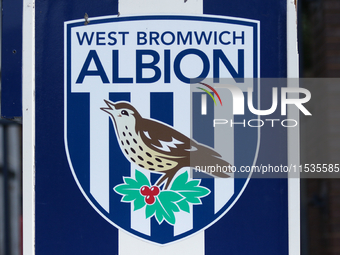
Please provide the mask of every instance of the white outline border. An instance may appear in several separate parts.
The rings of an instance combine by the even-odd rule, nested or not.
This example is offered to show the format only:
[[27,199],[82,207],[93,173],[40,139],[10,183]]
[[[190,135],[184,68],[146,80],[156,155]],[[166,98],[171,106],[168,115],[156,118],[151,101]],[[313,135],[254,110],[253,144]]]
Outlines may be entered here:
[[[250,174],[241,190],[238,195],[226,210],[218,217],[208,225],[201,229],[195,232],[180,239],[165,244],[161,244],[145,239],[130,232],[124,229],[117,225],[109,219],[94,205],[85,192],[80,184],[74,171],[71,159],[69,153],[68,149],[67,136],[67,46],[67,26],[70,24],[81,22],[84,20],[82,19],[81,19],[64,22],[64,137],[65,149],[70,168],[71,168],[72,174],[79,188],[83,195],[92,207],[109,223],[118,229],[121,230],[129,235],[151,244],[157,245],[161,247],[177,243],[188,238],[193,236],[198,233],[205,230],[211,226],[224,216],[234,205],[238,200],[243,193],[248,184],[252,174]],[[151,15],[144,14],[139,15],[124,15],[124,17],[133,17],[140,16],[144,17],[151,16],[181,16],[204,17],[209,17],[219,19],[227,19],[232,20],[243,21],[257,24],[257,31],[258,63],[258,79],[259,81],[260,69],[260,21],[248,19],[231,17],[230,16],[210,15],[174,14],[149,14]],[[103,16],[91,18],[88,21],[95,20],[108,19],[119,18],[115,15],[111,15],[109,16]],[[260,129],[258,129],[258,139],[257,148],[254,160],[253,165],[256,163],[259,151],[260,141]],[[260,85],[258,82],[258,107],[260,104]]]

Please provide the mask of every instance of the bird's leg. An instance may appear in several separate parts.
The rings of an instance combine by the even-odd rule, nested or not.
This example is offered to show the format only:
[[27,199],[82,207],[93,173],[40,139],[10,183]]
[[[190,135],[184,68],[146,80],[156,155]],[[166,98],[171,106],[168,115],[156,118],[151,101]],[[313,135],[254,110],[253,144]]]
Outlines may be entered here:
[[172,178],[167,178],[167,182],[166,182],[164,190],[165,189],[166,190],[171,182]]
[[176,168],[166,172],[162,177],[162,178],[157,181],[156,185],[159,186],[165,181],[166,181],[164,189],[167,189],[176,173],[179,170],[177,169]]
[[[155,185],[159,187],[160,187],[160,186],[164,181],[168,179],[168,177],[166,173],[156,182],[156,184]],[[166,182],[165,190],[166,189],[168,185]]]

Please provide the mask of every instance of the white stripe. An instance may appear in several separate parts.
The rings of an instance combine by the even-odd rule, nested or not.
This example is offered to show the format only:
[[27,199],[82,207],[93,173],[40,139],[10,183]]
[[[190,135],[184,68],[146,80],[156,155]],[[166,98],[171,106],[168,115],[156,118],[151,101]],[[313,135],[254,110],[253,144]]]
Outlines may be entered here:
[[[292,176],[288,173],[288,213],[289,245],[288,249],[290,255],[300,254],[300,180],[298,175]],[[297,7],[294,2],[294,0],[287,0],[287,77],[290,78],[294,78],[294,80],[288,79],[288,87],[299,87],[298,80],[299,75],[298,64],[297,37],[297,15],[296,11]],[[287,128],[288,135],[288,143],[287,147],[288,151],[288,165],[299,165],[300,152],[299,151],[300,147],[299,140],[299,128]],[[288,119],[296,119],[299,123],[299,109],[292,107],[288,107]]]
[[133,90],[131,90],[131,103],[137,110],[143,118],[149,118],[150,116],[150,93],[152,90],[151,91],[149,86],[145,87],[134,86]]
[[185,2],[184,0],[120,0],[119,3],[119,10],[120,16],[138,14],[138,15],[143,14],[203,14],[203,0],[189,0]]
[[[174,228],[174,236],[176,236],[186,232],[192,229],[193,227],[193,205],[189,203],[190,213],[184,212],[185,211],[176,212],[175,214],[176,218],[176,222]],[[189,168],[185,170],[188,170],[189,172],[190,168]]]
[[22,103],[23,125],[23,146],[22,150],[23,154],[23,250],[25,255],[31,255],[35,254],[35,195],[34,189],[35,183],[35,131],[35,99],[34,95],[35,87],[35,7],[34,9],[35,1],[33,0],[23,0],[23,41],[22,45],[23,49],[22,90]]
[[130,255],[134,254],[143,255],[198,255],[204,255],[205,243],[203,231],[184,240],[168,245],[164,246],[160,246],[156,244],[148,243],[142,240],[137,239],[123,231],[119,231],[119,246],[118,251],[119,255]]
[[[224,125],[218,125],[214,128],[215,134],[214,138],[215,150],[221,154],[222,158],[228,162],[232,165],[234,165],[234,128],[231,128],[229,123]],[[234,192],[234,179],[232,175],[231,178],[214,178],[214,191],[215,195],[214,200],[214,212],[217,213],[229,200],[233,196]],[[231,119],[234,120],[233,115],[233,103],[231,91],[224,89],[218,91],[220,95],[223,100],[223,107],[215,107],[215,113],[216,118],[221,118],[230,121]]]
[[[151,235],[151,229],[150,218],[146,220],[145,213],[145,206],[141,209],[134,211],[134,209],[132,205],[131,206],[130,210],[131,212],[131,228],[137,231],[146,235]],[[139,167],[135,164],[131,164],[131,177],[135,179],[135,170],[138,169],[138,171],[142,172],[146,177],[150,179],[150,171],[143,169]]]
[[[191,125],[190,126],[191,116],[190,118],[191,113],[190,106],[191,106],[190,99],[190,86],[186,86],[180,85],[174,94],[174,128],[185,135],[189,137],[191,135],[190,131]],[[181,234],[190,230],[193,228],[193,209],[194,208],[190,207],[190,213],[185,212],[181,211],[176,214],[176,222],[174,226],[174,236]],[[183,172],[186,171],[190,171],[190,167],[186,168],[183,168]],[[182,173],[181,170],[178,174]]]
[[[135,86],[131,93],[131,103],[137,110],[143,118],[150,118],[150,91],[147,86],[146,88]],[[144,234],[149,235],[151,234],[151,229],[150,218],[146,220],[145,213],[145,207],[137,211],[133,211],[133,206],[131,203],[131,228]],[[134,176],[136,168],[140,171],[150,179],[150,172],[141,168],[134,164],[131,164],[131,176],[135,177]]]
[[[203,0],[196,0],[184,2],[184,0],[121,0],[119,3],[119,12],[121,16],[135,14],[169,13],[174,14],[178,13],[189,14],[203,14]],[[171,84],[169,91],[179,91],[174,93],[174,128],[187,135],[190,135],[190,87],[189,85],[186,92],[181,84]],[[141,255],[146,254],[150,255],[150,249],[155,246],[145,242],[136,241],[138,239],[130,238],[119,231],[119,247],[119,254],[130,254],[137,251]],[[174,227],[174,233],[179,234],[191,229],[192,227],[192,211],[190,216],[184,213],[176,214],[176,220],[177,222]],[[184,240],[177,245],[182,250],[188,250],[185,254],[204,254],[204,245],[202,249],[196,241],[194,246],[198,247],[198,251],[191,248],[193,245],[188,240]],[[136,97],[136,100],[132,100],[132,104],[136,103],[142,104],[142,98],[140,94],[136,94],[132,93],[132,98]],[[174,244],[168,245],[166,249],[171,252],[168,254],[173,254]],[[196,237],[200,240],[204,239],[204,232],[200,232]],[[148,87],[148,91],[157,91],[162,86],[158,86],[157,90],[152,90],[152,86]],[[158,253],[162,248],[162,254],[165,254],[165,247],[157,249]],[[185,227],[178,222],[182,223],[186,222]],[[129,242],[128,246],[122,245]],[[148,117],[146,116],[141,113],[142,117]]]
[[207,96],[206,94],[202,94],[201,97],[201,115],[207,115]]
[[108,114],[101,110],[100,111],[100,107],[103,107],[104,103],[103,99],[108,98],[108,94],[105,91],[104,93],[100,90],[95,90],[93,89],[90,94],[90,192],[97,201],[103,208],[105,210],[109,213],[109,195],[110,191],[109,180],[109,119]]

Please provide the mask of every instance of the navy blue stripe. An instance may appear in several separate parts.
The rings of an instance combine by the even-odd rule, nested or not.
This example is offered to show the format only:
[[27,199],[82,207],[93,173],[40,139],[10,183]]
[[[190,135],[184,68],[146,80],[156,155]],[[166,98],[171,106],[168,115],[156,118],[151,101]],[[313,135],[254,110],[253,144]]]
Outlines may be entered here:
[[[173,118],[174,113],[173,98],[173,93],[171,92],[151,92],[150,95],[150,116],[151,118],[165,123],[169,125],[173,126],[174,120],[174,116]],[[151,182],[152,184],[156,183],[160,175],[158,174],[151,174]]]
[[67,104],[68,109],[67,118],[67,144],[73,168],[75,173],[85,192],[89,193],[90,187],[90,181],[89,177],[90,173],[90,125],[89,108],[90,102],[89,93],[70,93],[70,87],[68,87],[69,92]]
[[[207,97],[207,115],[201,115],[201,100],[202,94],[206,94],[203,92],[194,92],[192,95],[192,135],[194,139],[198,142],[214,148],[214,130],[213,126],[214,112],[214,102],[211,97]],[[202,198],[203,205],[194,205],[193,208],[194,212],[193,217],[194,228],[206,226],[214,217],[214,183],[213,179],[209,176],[203,173],[195,173],[194,171],[193,178],[202,178],[200,185],[210,189],[211,193],[205,198]]]
[[151,118],[156,119],[165,123],[169,125],[173,126],[174,121],[173,112],[174,114],[173,107],[173,93],[171,92],[154,92],[150,93],[150,116]]
[[[161,121],[169,125],[173,126],[174,122],[174,117],[173,92],[151,92],[150,95],[150,117],[157,120]],[[154,238],[160,243],[164,243],[171,239],[173,235],[173,227],[167,223],[163,222],[160,226],[155,217],[151,217],[151,233]],[[160,174],[151,174],[151,182],[154,183],[160,178]]]
[[196,141],[204,144],[209,146],[213,148],[214,146],[214,129],[213,125],[214,115],[214,101],[208,95],[207,100],[207,114],[202,116],[201,111],[201,97],[204,92],[194,92],[193,95],[193,123],[192,122],[193,128],[193,137]]

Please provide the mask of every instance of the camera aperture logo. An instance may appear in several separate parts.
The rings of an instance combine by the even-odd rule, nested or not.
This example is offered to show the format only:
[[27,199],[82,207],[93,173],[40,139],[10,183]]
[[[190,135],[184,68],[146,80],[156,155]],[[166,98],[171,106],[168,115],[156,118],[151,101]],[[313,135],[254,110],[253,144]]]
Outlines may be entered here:
[[[222,101],[220,96],[216,90],[211,86],[207,84],[203,83],[199,83],[201,84],[212,90],[218,98],[221,105],[222,107]],[[217,105],[216,101],[213,95],[207,90],[203,88],[199,87],[197,87],[197,88],[202,90],[208,94],[212,99],[214,102],[215,106]],[[203,100],[205,101],[205,105],[204,106],[206,106],[206,100]],[[203,106],[203,102],[202,103],[202,108]],[[206,97],[204,98],[206,99]]]

